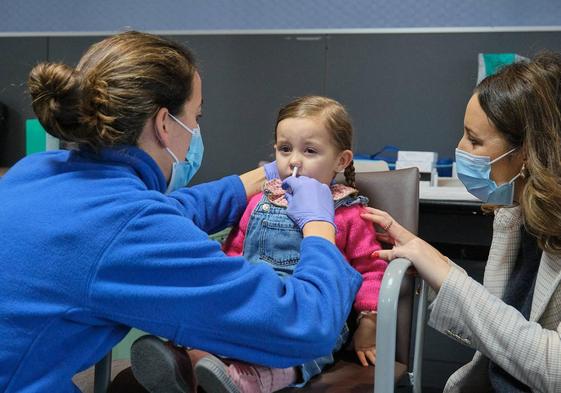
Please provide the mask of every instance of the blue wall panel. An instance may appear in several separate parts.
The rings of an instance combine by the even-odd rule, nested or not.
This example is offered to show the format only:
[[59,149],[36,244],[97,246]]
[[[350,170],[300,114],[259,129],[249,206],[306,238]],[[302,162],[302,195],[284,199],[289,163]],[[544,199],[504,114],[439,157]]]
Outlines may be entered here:
[[277,30],[322,29],[428,28],[487,27],[561,26],[561,0],[535,0],[531,1],[513,0],[403,0],[399,1],[377,0],[308,0],[245,0],[241,1],[223,0],[120,0],[100,0],[94,1],[60,0],[41,1],[37,0],[0,0],[0,33],[83,32],[109,32],[132,28],[151,31]]

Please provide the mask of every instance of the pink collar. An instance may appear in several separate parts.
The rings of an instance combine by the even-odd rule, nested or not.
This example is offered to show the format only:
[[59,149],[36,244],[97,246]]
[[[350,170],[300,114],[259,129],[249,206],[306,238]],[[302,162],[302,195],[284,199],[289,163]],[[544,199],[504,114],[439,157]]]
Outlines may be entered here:
[[[267,197],[270,202],[275,205],[280,206],[287,207],[287,201],[285,197],[285,190],[283,190],[281,186],[283,182],[279,179],[273,179],[264,183],[263,192]],[[341,184],[334,184],[330,186],[334,202],[340,200],[348,196],[354,196],[358,195],[358,190],[354,188]]]

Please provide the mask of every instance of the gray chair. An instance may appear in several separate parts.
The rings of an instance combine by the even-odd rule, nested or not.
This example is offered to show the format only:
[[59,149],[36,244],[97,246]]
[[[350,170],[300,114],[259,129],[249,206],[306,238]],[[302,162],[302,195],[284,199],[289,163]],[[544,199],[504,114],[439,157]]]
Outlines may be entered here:
[[[409,380],[415,393],[421,392],[421,367],[427,299],[426,298],[427,290],[425,282],[420,279],[416,289],[410,261],[400,258],[390,263],[385,273],[380,292],[377,331],[377,358],[375,370],[375,393],[393,393],[396,380],[400,379],[403,368],[399,365],[406,365]],[[369,205],[389,212],[394,219],[415,235],[418,231],[419,201],[419,171],[415,168],[393,171],[356,174],[357,188],[370,199]],[[415,335],[411,334],[413,323],[413,299],[418,296]],[[411,338],[414,346],[412,360],[410,354]]]
[[[378,314],[376,347],[377,357],[375,371],[374,393],[393,393],[395,384],[406,372],[414,393],[421,393],[421,375],[422,353],[426,312],[426,284],[420,279],[417,288],[410,261],[400,258],[390,263],[385,273],[380,291]],[[418,233],[419,199],[419,173],[416,167],[400,170],[381,172],[356,173],[357,188],[370,199],[369,205],[386,211],[403,226],[414,234]],[[414,297],[418,296],[415,334],[412,336]],[[410,342],[414,344],[413,357],[410,353]]]
[[[421,367],[426,305],[426,290],[422,280],[418,280],[409,260],[400,258],[391,262],[386,270],[380,291],[378,314],[376,345],[376,366],[365,368],[360,365],[353,351],[342,351],[337,355],[335,364],[313,380],[304,389],[284,389],[282,393],[312,393],[365,392],[385,393],[394,392],[396,384],[401,381],[411,385],[414,393],[421,392]],[[369,197],[369,205],[387,211],[401,224],[416,235],[418,226],[419,192],[419,171],[415,168],[390,171],[356,173],[356,184],[361,194]],[[340,174],[335,180],[342,183],[343,179]],[[416,313],[416,322],[412,320]]]
[[[354,353],[340,353],[335,364],[302,389],[284,389],[283,393],[294,392],[302,393],[309,392],[365,392],[386,393],[393,392],[397,382],[404,379],[413,386],[413,393],[421,392],[421,368],[423,336],[425,323],[426,297],[425,283],[415,277],[410,261],[400,258],[391,262],[384,276],[380,292],[378,315],[376,367],[364,368],[359,364]],[[419,172],[416,168],[379,172],[356,172],[356,182],[361,194],[367,196],[370,201],[369,205],[387,211],[404,227],[416,234],[418,226],[419,192]],[[107,393],[111,377],[111,354],[96,365],[94,393]],[[416,310],[416,324],[412,321]],[[337,181],[343,178],[339,175]]]

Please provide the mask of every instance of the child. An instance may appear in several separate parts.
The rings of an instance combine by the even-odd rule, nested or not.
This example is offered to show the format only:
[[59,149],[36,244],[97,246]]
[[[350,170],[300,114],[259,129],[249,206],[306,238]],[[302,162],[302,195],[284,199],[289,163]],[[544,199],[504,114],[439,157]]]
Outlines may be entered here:
[[[266,182],[262,193],[251,198],[238,226],[233,229],[223,246],[225,252],[230,256],[243,255],[253,263],[268,263],[281,275],[291,275],[296,268],[300,257],[301,230],[285,213],[287,204],[284,191],[281,186],[283,178],[301,175],[311,177],[331,187],[335,207],[336,245],[352,266],[363,275],[363,283],[356,296],[354,307],[359,316],[357,320],[358,326],[353,336],[354,348],[361,363],[365,366],[375,361],[376,314],[379,289],[387,263],[370,255],[381,248],[372,225],[360,217],[366,198],[358,195],[354,182],[353,154],[351,150],[352,128],[347,112],[336,100],[318,96],[306,96],[293,101],[280,110],[275,130],[275,142],[276,162],[281,178]],[[272,392],[288,386],[303,386],[314,376],[320,373],[325,366],[333,362],[333,355],[329,354],[296,367],[285,369],[274,369],[216,357],[209,355],[196,362],[195,371],[199,383],[207,392]],[[339,350],[347,338],[348,330],[345,326],[333,351]],[[346,185],[333,184],[335,175],[344,170]]]

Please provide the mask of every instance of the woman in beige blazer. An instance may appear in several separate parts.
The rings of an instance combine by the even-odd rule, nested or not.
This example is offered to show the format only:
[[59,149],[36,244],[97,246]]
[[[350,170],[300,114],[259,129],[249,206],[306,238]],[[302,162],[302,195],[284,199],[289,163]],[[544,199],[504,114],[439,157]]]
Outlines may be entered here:
[[467,105],[464,121],[464,133],[456,151],[458,175],[468,190],[484,202],[495,206],[493,241],[486,266],[483,286],[471,278],[465,272],[427,243],[408,232],[383,211],[372,209],[363,216],[387,229],[386,238],[394,243],[393,249],[380,252],[380,256],[388,260],[403,257],[410,259],[420,274],[437,293],[430,306],[430,325],[456,340],[477,350],[473,360],[456,371],[447,382],[444,392],[561,392],[561,240],[561,55],[546,53],[537,56],[531,61],[510,65],[480,83]]

